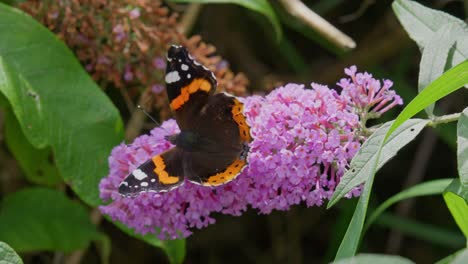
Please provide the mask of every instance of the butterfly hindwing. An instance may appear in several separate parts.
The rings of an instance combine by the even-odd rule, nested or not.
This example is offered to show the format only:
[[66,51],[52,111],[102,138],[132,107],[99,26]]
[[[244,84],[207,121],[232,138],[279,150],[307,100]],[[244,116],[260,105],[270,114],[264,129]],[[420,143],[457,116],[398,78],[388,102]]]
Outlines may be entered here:
[[190,175],[186,175],[189,180],[203,185],[216,186],[226,183],[234,179],[242,170],[247,164],[248,143],[250,142],[250,133],[243,114],[243,105],[234,97],[223,94],[216,94],[209,99],[207,104],[199,113],[196,119],[196,125],[195,129],[200,136],[209,139],[199,151],[189,153],[190,165]]

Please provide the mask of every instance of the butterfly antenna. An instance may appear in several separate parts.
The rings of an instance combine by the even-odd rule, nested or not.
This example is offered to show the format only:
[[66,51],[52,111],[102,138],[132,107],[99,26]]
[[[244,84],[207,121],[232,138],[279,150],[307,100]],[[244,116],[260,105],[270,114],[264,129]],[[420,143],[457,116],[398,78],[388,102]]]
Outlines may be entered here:
[[139,109],[149,118],[158,126],[161,126],[161,124],[157,121],[145,110],[139,105],[137,105],[138,110]]

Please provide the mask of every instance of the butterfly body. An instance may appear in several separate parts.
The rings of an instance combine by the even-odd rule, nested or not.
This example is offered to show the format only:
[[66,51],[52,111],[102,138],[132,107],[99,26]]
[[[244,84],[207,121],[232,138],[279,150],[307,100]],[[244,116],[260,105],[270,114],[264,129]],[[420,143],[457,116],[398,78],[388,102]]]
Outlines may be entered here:
[[189,131],[183,131],[178,134],[166,137],[166,139],[174,145],[186,151],[191,152],[196,151],[201,149],[203,145],[208,143],[206,139],[203,138],[199,135],[193,132]]
[[119,187],[119,193],[125,196],[134,196],[142,192],[165,192],[177,187],[184,183],[184,179],[194,183],[206,186],[216,186],[227,183],[237,177],[247,164],[248,144],[251,140],[250,131],[243,113],[243,105],[237,98],[221,93],[215,94],[217,82],[214,74],[205,67],[194,60],[188,53],[186,49],[180,46],[173,46],[168,50],[167,66],[165,79],[169,103],[181,131],[179,134],[169,136],[165,138],[175,146],[169,150],[153,157],[141,165],[124,179]]

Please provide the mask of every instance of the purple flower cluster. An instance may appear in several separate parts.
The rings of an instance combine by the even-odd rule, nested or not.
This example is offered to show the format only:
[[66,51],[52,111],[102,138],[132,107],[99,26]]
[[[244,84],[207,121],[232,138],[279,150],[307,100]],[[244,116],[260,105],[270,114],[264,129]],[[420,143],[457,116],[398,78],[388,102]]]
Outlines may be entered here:
[[[165,121],[161,127],[153,129],[150,134],[138,137],[133,143],[128,145],[122,144],[114,148],[109,158],[110,174],[100,182],[101,199],[113,202],[100,208],[102,212],[143,234],[156,233],[160,239],[171,239],[189,236],[194,227],[200,229],[215,222],[212,212],[239,216],[250,207],[266,214],[274,210],[288,210],[291,206],[304,202],[307,206],[322,205],[325,199],[329,199],[352,158],[359,149],[362,139],[358,132],[361,124],[358,113],[366,100],[377,101],[374,105],[386,101],[391,84],[387,80],[383,86],[369,74],[355,74],[355,67],[346,70],[351,79],[341,80],[339,84],[344,90],[340,94],[324,85],[312,84],[310,89],[305,89],[303,85],[291,84],[276,89],[265,97],[253,96],[242,99],[247,122],[251,128],[252,139],[247,168],[233,181],[221,186],[211,188],[193,184],[187,181],[183,186],[166,193],[144,193],[134,198],[121,197],[117,192],[119,184],[127,174],[148,159],[172,147],[164,137],[179,132],[177,125],[174,120]],[[361,191],[357,187],[347,197],[358,196]]]
[[383,87],[380,81],[373,78],[372,74],[366,72],[362,73],[357,73],[357,66],[352,66],[349,68],[345,69],[345,74],[351,78],[343,78],[336,84],[343,89],[341,96],[360,114],[360,118],[364,118],[366,119],[379,117],[379,116],[395,106],[404,104],[402,98],[394,91],[389,89],[393,86],[392,80],[383,80]]

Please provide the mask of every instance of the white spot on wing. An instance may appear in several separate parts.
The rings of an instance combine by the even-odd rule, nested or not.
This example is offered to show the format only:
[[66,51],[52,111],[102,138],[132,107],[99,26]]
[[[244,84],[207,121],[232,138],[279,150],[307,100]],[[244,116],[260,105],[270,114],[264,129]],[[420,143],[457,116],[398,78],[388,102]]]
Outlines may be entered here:
[[132,172],[132,173],[137,180],[142,180],[146,178],[147,177],[148,177],[144,172],[139,169],[137,169]]
[[181,68],[183,71],[187,71],[189,68],[189,66],[185,64],[183,64],[182,63]]
[[155,179],[151,179],[151,182],[155,182]]
[[144,187],[147,187],[148,185],[148,183],[146,182],[141,182],[140,185]]
[[125,181],[124,181],[119,185],[123,186],[122,185],[128,186],[128,183]]
[[189,80],[191,78],[191,74],[188,74],[187,77]]
[[168,73],[167,73],[165,77],[165,82],[169,84],[172,83],[176,82],[180,80],[180,76],[178,72],[179,71],[173,71]]

